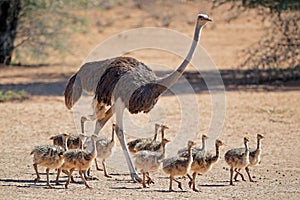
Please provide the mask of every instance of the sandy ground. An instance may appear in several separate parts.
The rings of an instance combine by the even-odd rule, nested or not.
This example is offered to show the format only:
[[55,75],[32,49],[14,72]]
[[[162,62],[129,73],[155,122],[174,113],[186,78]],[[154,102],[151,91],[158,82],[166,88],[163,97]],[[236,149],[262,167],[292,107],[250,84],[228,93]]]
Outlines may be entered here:
[[[261,199],[300,199],[300,158],[299,154],[300,128],[300,96],[299,87],[277,86],[236,86],[226,86],[228,90],[224,93],[226,114],[224,120],[224,126],[219,138],[227,145],[221,148],[221,159],[208,173],[197,178],[197,185],[201,192],[197,193],[188,188],[188,180],[182,179],[183,185],[183,191],[179,190],[175,183],[173,187],[179,192],[168,193],[169,179],[161,170],[153,175],[155,184],[145,189],[130,180],[127,170],[119,170],[116,158],[123,157],[118,150],[108,162],[108,171],[113,177],[109,179],[104,177],[102,172],[96,171],[93,164],[92,173],[100,179],[88,182],[93,189],[86,189],[82,183],[79,176],[75,173],[76,180],[81,181],[77,184],[70,184],[69,189],[64,189],[63,185],[58,186],[54,189],[46,189],[44,169],[40,169],[42,180],[35,186],[33,182],[35,175],[30,152],[35,145],[50,143],[48,137],[63,131],[76,132],[76,127],[74,123],[74,115],[65,108],[62,94],[65,84],[69,76],[74,72],[88,53],[95,45],[95,38],[100,41],[113,34],[131,27],[142,26],[159,25],[160,21],[150,18],[144,22],[139,18],[150,15],[137,9],[121,22],[117,16],[113,25],[100,31],[94,28],[84,35],[73,35],[81,45],[81,50],[74,50],[74,55],[66,57],[66,64],[32,68],[12,68],[1,70],[0,79],[0,85],[2,89],[24,89],[32,95],[30,99],[22,102],[8,102],[0,104],[1,117],[0,124],[0,199],[136,199]],[[189,136],[199,142],[199,135],[209,132],[213,114],[219,114],[212,111],[212,94],[200,89],[192,93],[179,92],[187,89],[180,82],[173,87],[178,88],[179,94],[168,93],[162,96],[153,111],[148,115],[142,114],[131,117],[125,115],[136,128],[125,124],[126,133],[135,132],[149,133],[154,131],[147,124],[157,122],[165,122],[170,128],[166,134],[173,141],[168,148],[181,148]],[[236,53],[258,39],[262,31],[255,22],[245,18],[237,20],[230,24],[215,25],[207,28],[203,34],[203,44],[220,69],[233,68],[237,62]],[[256,146],[256,133],[262,133],[266,136],[262,143],[262,161],[260,165],[250,169],[255,183],[239,181],[233,186],[229,186],[229,170],[224,158],[225,152],[232,148],[242,146],[242,138],[248,135],[250,139],[250,146]],[[161,62],[171,66],[179,64],[179,58],[161,54],[157,56],[155,52],[139,52],[132,54],[147,63],[153,58],[157,59]],[[177,24],[171,23],[170,27],[191,37],[193,26],[185,23],[179,27],[180,17],[174,19]],[[113,13],[125,14],[121,8],[116,8],[100,14],[99,20],[104,20]],[[102,133],[110,135],[110,120]],[[177,136],[183,136],[185,141],[174,143]],[[192,10],[193,6],[185,3],[182,9]],[[49,176],[52,181],[55,177],[55,171]],[[246,28],[242,25],[247,22],[251,24]],[[62,185],[67,178],[63,176],[61,180]],[[215,19],[221,19],[223,15],[217,15]],[[186,101],[193,99],[194,105]],[[128,141],[134,137],[127,136]],[[59,63],[54,58],[53,63]],[[193,114],[189,108],[198,114]],[[195,130],[191,134],[188,130]]]

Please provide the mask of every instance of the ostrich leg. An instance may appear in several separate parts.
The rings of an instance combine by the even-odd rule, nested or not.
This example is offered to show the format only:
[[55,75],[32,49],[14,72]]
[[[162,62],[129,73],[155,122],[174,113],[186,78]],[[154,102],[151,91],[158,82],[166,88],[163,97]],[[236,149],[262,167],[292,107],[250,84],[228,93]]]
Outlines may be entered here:
[[122,147],[130,173],[130,175],[133,181],[136,182],[141,182],[142,180],[138,175],[133,165],[132,161],[130,157],[126,143],[125,137],[123,129],[123,114],[125,107],[123,103],[119,101],[118,103],[117,101],[115,113],[116,113],[116,134]]

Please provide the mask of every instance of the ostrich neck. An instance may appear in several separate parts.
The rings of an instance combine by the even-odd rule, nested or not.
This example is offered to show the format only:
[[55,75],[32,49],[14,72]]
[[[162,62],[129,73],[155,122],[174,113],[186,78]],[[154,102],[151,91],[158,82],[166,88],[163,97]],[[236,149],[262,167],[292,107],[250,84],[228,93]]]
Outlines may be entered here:
[[167,144],[161,144],[162,146],[162,151],[160,156],[158,160],[161,160],[165,158],[165,145]]
[[249,151],[248,142],[245,142],[245,152],[248,153],[249,153]]
[[156,126],[155,128],[155,132],[154,136],[153,141],[156,141],[157,137],[158,128]]
[[65,147],[66,152],[68,149],[68,144],[67,146],[68,138],[66,138],[65,140],[64,138],[65,145],[64,143]]
[[166,87],[167,88],[171,87],[179,78],[183,73],[192,58],[194,53],[197,46],[198,41],[200,37],[202,28],[204,24],[200,24],[197,22],[195,30],[192,44],[190,49],[187,55],[184,60],[181,64],[177,69],[177,70],[172,73],[166,77],[162,78],[158,80],[158,84]]
[[257,150],[261,150],[261,148],[260,139],[257,139]]
[[188,149],[188,161],[191,161],[192,159],[192,146],[189,146]]
[[164,138],[164,129],[161,130],[162,136],[162,141]]
[[205,151],[206,151],[206,144],[205,139],[202,139],[202,150]]
[[212,160],[214,161],[212,162],[216,162],[219,158],[219,146],[217,145],[215,146],[216,150],[216,155],[214,156]]
[[96,140],[92,138],[91,137],[92,147],[90,154],[91,155],[95,157],[97,156],[96,144]]
[[114,140],[114,132],[115,130],[113,126],[112,131],[111,142],[115,141]]

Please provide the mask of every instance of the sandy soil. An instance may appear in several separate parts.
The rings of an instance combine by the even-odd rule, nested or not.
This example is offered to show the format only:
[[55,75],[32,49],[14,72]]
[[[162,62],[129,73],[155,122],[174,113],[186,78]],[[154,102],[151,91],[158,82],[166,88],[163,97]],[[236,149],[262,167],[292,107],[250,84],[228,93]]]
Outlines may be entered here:
[[[174,187],[178,192],[168,193],[169,179],[162,171],[153,174],[155,184],[144,190],[140,184],[131,182],[127,170],[116,170],[114,157],[108,162],[108,171],[113,177],[109,179],[104,177],[102,172],[96,171],[94,165],[92,173],[100,179],[90,182],[91,190],[85,188],[76,172],[75,177],[79,184],[70,184],[69,189],[64,189],[63,185],[58,186],[54,189],[46,189],[44,168],[39,170],[42,174],[42,180],[36,185],[32,184],[35,177],[30,151],[36,145],[50,143],[48,137],[63,131],[76,132],[73,115],[64,105],[63,90],[68,77],[74,72],[88,53],[97,43],[113,34],[129,28],[141,26],[159,26],[161,21],[154,18],[147,12],[135,8],[127,15],[123,8],[118,7],[113,9],[99,13],[94,12],[92,16],[97,15],[102,23],[111,15],[113,24],[100,30],[97,26],[91,27],[89,31],[83,35],[77,33],[71,36],[80,44],[81,49],[74,49],[73,55],[65,58],[65,64],[53,65],[46,67],[1,69],[0,80],[1,89],[24,89],[32,95],[30,99],[22,102],[8,102],[0,104],[1,117],[0,124],[0,199],[151,199],[277,199],[300,199],[300,158],[299,154],[300,128],[300,96],[299,87],[281,86],[227,86],[226,96],[226,114],[222,131],[219,137],[226,145],[221,150],[221,160],[215,165],[211,171],[197,178],[197,184],[201,191],[197,193],[188,188],[188,180],[182,179],[183,185],[183,191],[179,190],[174,183]],[[167,94],[161,97],[152,114],[148,115],[143,114],[134,116],[130,118],[137,127],[146,127],[145,133],[153,132],[151,128],[142,124],[157,121],[164,121],[170,128],[166,136],[174,140],[179,135],[188,135],[189,127],[193,127],[196,131],[192,133],[194,139],[200,135],[209,131],[212,115],[212,94],[200,89],[193,93]],[[257,40],[263,31],[258,21],[254,21],[249,17],[245,16],[228,24],[223,21],[210,26],[203,32],[203,44],[220,69],[232,69],[238,61],[236,55],[239,51]],[[250,146],[256,146],[256,133],[262,133],[266,136],[262,143],[263,152],[261,165],[250,169],[255,183],[239,181],[233,186],[229,186],[229,172],[228,167],[224,160],[224,154],[229,149],[242,146],[242,138],[246,135],[250,137]],[[156,55],[153,51],[132,54],[146,63],[154,59],[171,66],[179,65],[179,58],[165,54]],[[170,24],[170,28],[192,36],[193,24],[184,23],[178,15]],[[183,104],[190,104],[180,100],[194,98],[196,107],[186,106],[197,111],[197,116],[191,114],[183,115],[186,111]],[[182,12],[189,11],[188,19],[198,12],[190,2],[181,6]],[[103,134],[110,134],[110,121],[104,129]],[[223,15],[219,12],[215,14],[214,19],[222,19]],[[127,132],[136,131],[132,127],[124,125]],[[177,83],[174,87],[184,91],[185,87]],[[49,58],[52,63],[60,63],[56,58]],[[129,16],[122,21],[117,14]],[[50,177],[52,181],[55,177],[54,170]],[[182,143],[172,145],[179,149]],[[115,156],[123,156],[117,150]],[[67,177],[61,177],[62,185]],[[143,22],[142,17],[148,18]],[[199,120],[193,124],[195,118]],[[246,29],[244,23],[248,23]]]

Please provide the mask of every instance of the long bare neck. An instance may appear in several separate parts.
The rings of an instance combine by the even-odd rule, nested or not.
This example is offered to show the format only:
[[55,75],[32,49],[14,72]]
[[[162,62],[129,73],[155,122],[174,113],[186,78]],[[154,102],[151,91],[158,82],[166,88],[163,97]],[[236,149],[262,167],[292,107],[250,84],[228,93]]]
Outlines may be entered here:
[[250,151],[249,150],[248,142],[243,143],[245,144],[245,151],[246,153]]
[[257,140],[257,150],[261,150],[261,145],[259,137]]
[[219,157],[219,145],[216,144],[215,149],[216,147],[216,154],[212,159],[213,163],[214,162],[218,161]]
[[158,129],[159,128],[155,126],[155,132],[154,136],[153,141],[156,141],[157,137]]
[[191,60],[197,46],[198,41],[200,37],[202,28],[204,24],[199,24],[201,23],[197,22],[195,29],[193,40],[191,47],[187,55],[181,64],[177,69],[177,70],[173,72],[169,75],[165,77],[158,80],[158,84],[166,87],[167,88],[171,87],[179,78],[183,73],[187,66]]
[[68,143],[67,145],[68,141],[68,138],[63,138],[64,143],[65,147],[64,147],[67,152],[68,149]]
[[206,151],[206,140],[204,139],[202,139],[202,147],[201,147],[203,151]]
[[112,127],[112,131],[111,142],[114,142],[114,135],[115,129],[116,128]]
[[95,157],[97,156],[96,144],[96,140],[92,137],[91,138],[92,148],[90,153],[89,154]]
[[192,156],[192,146],[188,146],[188,160],[191,161],[193,157]]
[[161,129],[162,139],[163,141],[164,137],[164,133],[165,129]]
[[160,160],[161,160],[165,158],[165,148],[166,144],[164,143],[162,143],[161,146],[162,148],[162,152],[159,158],[157,159]]

